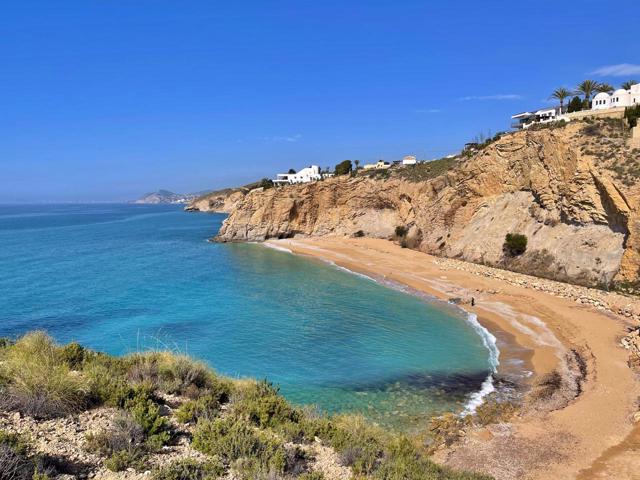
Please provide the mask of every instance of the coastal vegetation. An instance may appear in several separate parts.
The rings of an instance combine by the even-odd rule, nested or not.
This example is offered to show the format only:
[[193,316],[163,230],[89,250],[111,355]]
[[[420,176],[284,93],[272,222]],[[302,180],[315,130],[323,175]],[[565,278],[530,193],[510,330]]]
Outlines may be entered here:
[[349,160],[344,160],[336,165],[334,171],[336,176],[337,175],[343,175],[348,174],[352,172],[352,162]]
[[509,233],[505,235],[504,249],[505,253],[510,256],[517,256],[523,254],[526,250],[528,241],[526,236],[522,234],[516,233]]
[[[241,479],[301,478],[312,480],[324,479],[322,471],[314,467],[314,444],[333,450],[342,468],[349,468],[359,479],[486,479],[483,475],[459,472],[438,466],[429,459],[425,445],[415,439],[380,429],[358,416],[327,416],[310,407],[297,407],[288,403],[276,387],[267,381],[234,380],[218,375],[201,363],[183,355],[154,351],[115,357],[86,349],[75,343],[59,345],[43,332],[32,332],[15,341],[3,340],[0,344],[0,409],[5,412],[16,412],[39,421],[49,421],[94,409],[106,409],[111,413],[107,427],[86,434],[84,447],[88,454],[101,458],[99,465],[67,466],[64,458],[44,458],[27,437],[0,431],[0,472],[17,472],[11,478],[44,480],[75,468],[85,468],[84,475],[95,469],[151,471],[153,480],[214,479],[232,472]],[[155,461],[166,449],[187,441],[193,454],[159,466]]]

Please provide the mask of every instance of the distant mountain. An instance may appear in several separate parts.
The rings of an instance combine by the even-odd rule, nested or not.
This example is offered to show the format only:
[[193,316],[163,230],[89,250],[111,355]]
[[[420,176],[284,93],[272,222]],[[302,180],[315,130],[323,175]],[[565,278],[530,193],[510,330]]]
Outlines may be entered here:
[[162,189],[155,192],[145,194],[138,199],[130,202],[136,204],[181,204],[188,203],[198,196],[198,194],[180,194]]

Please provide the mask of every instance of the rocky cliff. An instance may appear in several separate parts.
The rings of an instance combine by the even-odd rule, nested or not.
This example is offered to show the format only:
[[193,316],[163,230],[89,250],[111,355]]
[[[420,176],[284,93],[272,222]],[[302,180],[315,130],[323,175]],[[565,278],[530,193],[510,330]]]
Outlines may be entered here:
[[[481,263],[580,284],[608,286],[613,282],[637,282],[640,263],[638,252],[638,178],[640,174],[640,151],[629,146],[630,132],[620,120],[586,120],[565,125],[511,133],[487,145],[475,154],[373,174],[339,177],[311,184],[264,190],[258,189],[251,191],[238,200],[216,238],[220,241],[260,240],[299,236],[366,236],[395,239],[397,226],[407,231],[399,240],[409,247],[433,254]],[[528,245],[524,254],[512,258],[503,252],[505,234],[518,232],[527,235]]]
[[239,201],[243,199],[245,194],[250,190],[245,188],[230,188],[227,189],[211,192],[194,199],[185,207],[185,211],[200,212],[223,213],[230,213]]

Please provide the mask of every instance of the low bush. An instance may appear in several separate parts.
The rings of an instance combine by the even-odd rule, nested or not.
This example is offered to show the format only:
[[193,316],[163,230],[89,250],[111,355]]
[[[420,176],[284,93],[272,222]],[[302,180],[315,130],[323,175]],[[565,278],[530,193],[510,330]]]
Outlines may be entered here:
[[79,344],[75,342],[72,342],[60,348],[59,352],[62,362],[66,364],[70,369],[74,370],[78,370],[81,368],[85,358],[85,349]]
[[279,389],[264,379],[263,381],[256,382],[246,388],[235,400],[232,405],[234,414],[241,417],[262,428],[269,427],[274,427],[290,421],[296,422],[299,417],[298,412],[290,406],[288,402],[279,393]]
[[329,443],[339,454],[344,465],[351,467],[355,474],[370,475],[375,469],[384,452],[384,442],[388,440],[388,434],[382,430],[367,423],[362,416],[343,416],[335,419],[335,427],[329,430]]
[[106,468],[111,471],[116,472],[120,472],[128,469],[129,468],[133,468],[140,471],[145,470],[145,452],[141,449],[131,449],[127,450],[123,450],[115,452],[108,458],[104,462]]
[[363,230],[358,230],[352,235],[356,238],[360,238],[365,236],[365,234]]
[[210,420],[218,416],[220,412],[221,402],[219,396],[215,395],[206,395],[195,400],[186,401],[180,406],[176,412],[176,417],[179,422],[184,423],[189,423],[197,421],[201,419]]
[[60,349],[49,336],[42,332],[34,332],[26,335],[9,348],[4,349],[0,366],[0,377],[5,379],[4,391],[0,401],[0,407],[10,410],[16,410],[26,415],[38,418],[52,418],[80,411],[88,406],[90,397],[86,380],[71,371],[67,362],[60,353]]
[[640,117],[640,104],[630,107],[625,108],[624,118],[626,119],[630,127],[636,127],[638,124],[638,120]]
[[343,175],[351,173],[353,168],[352,163],[350,160],[345,160],[336,165],[334,171],[335,175]]
[[193,447],[202,452],[211,455],[217,455],[228,460],[234,460],[250,455],[260,448],[260,440],[251,426],[244,422],[228,417],[223,419],[221,418],[210,421],[204,421],[199,423],[193,435]]
[[169,424],[166,418],[161,415],[160,408],[150,397],[139,396],[126,402],[124,406],[131,414],[136,423],[140,425],[146,438],[146,443],[149,448],[156,451],[170,439]]
[[99,433],[87,435],[85,447],[87,451],[93,452],[103,456],[109,456],[116,452],[133,449],[141,449],[145,439],[145,435],[142,428],[128,412],[122,412],[115,417],[112,428]]
[[526,236],[522,234],[516,233],[510,233],[506,235],[504,244],[503,245],[503,249],[506,254],[510,256],[517,256],[523,254],[526,250],[528,241]]
[[283,472],[287,465],[287,454],[283,445],[272,437],[267,436],[264,432],[259,432],[249,424],[242,420],[230,417],[216,419],[212,421],[200,421],[194,433],[192,445],[196,449],[204,453],[217,456],[229,462],[239,461],[235,467],[247,474],[268,471]]
[[223,475],[225,469],[221,462],[215,459],[203,463],[190,459],[186,459],[177,461],[152,473],[152,480],[213,480],[217,479]]
[[308,472],[302,474],[298,476],[298,480],[324,480],[325,478],[322,472]]

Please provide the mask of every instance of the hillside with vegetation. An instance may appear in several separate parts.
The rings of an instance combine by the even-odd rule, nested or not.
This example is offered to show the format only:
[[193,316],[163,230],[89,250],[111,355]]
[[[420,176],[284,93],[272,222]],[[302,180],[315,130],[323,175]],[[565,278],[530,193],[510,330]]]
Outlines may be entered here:
[[409,479],[478,480],[490,478],[483,475],[457,472],[438,466],[429,460],[424,442],[384,431],[355,416],[326,416],[312,407],[292,406],[280,395],[277,387],[264,380],[232,379],[216,374],[205,365],[183,355],[154,351],[115,357],[86,349],[76,343],[58,345],[43,332],[33,332],[13,342],[5,339],[0,343],[0,479],[5,480],[35,480],[83,478],[113,479],[193,480],[232,479],[304,479],[308,480],[385,479],[392,480]]
[[[629,122],[622,119],[588,119],[535,125],[528,129],[493,137],[474,150],[464,152],[457,157],[381,170],[351,172],[315,183],[268,189],[253,189],[237,202],[216,238],[220,241],[260,241],[270,238],[289,238],[299,236],[364,236],[397,240],[402,246],[441,256],[456,258],[583,285],[605,287],[634,285],[639,281],[640,259],[638,252],[638,180],[640,176],[640,149],[631,147]],[[505,237],[509,234],[526,236],[526,248],[521,251],[508,248]]]

